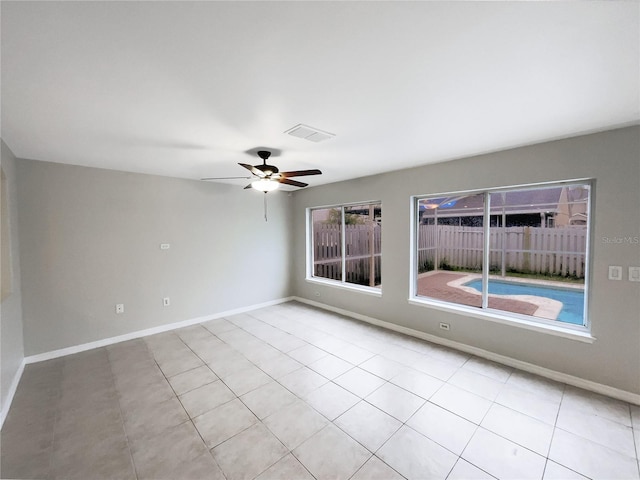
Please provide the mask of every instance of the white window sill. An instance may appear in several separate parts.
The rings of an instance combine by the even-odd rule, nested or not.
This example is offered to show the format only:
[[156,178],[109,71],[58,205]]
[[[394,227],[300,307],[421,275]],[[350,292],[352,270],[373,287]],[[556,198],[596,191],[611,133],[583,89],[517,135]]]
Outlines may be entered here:
[[408,299],[409,304],[418,306],[425,307],[482,319],[498,323],[574,340],[586,343],[592,343],[596,340],[586,328],[582,327],[575,328],[552,325],[525,319],[516,318],[510,315],[501,315],[494,310],[488,311],[462,305],[457,305],[419,298],[414,297]]
[[307,277],[306,280],[307,282],[312,283],[323,285],[335,288],[358,292],[378,297],[382,297],[382,292],[381,287],[371,287],[347,283],[334,280],[330,280],[313,277]]

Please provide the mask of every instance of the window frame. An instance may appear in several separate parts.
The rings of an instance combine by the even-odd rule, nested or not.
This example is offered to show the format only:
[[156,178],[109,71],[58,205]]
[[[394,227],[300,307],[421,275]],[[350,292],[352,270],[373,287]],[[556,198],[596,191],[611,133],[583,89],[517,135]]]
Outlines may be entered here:
[[[344,209],[348,207],[366,205],[378,205],[382,213],[382,200],[371,200],[369,201],[363,201],[308,207],[306,209],[306,234],[307,238],[306,245],[306,270],[305,281],[358,292],[380,297],[382,296],[382,283],[378,286],[373,287],[352,283],[345,281],[346,275],[346,262],[347,258],[346,251],[345,220]],[[342,280],[336,280],[319,277],[314,276],[314,266],[313,223],[312,215],[315,210],[333,209],[334,208],[340,208],[341,214],[341,252]],[[382,262],[382,247],[379,254]]]
[[[591,277],[593,221],[592,216],[595,187],[595,180],[591,178],[525,184],[458,191],[449,191],[411,196],[410,213],[411,217],[410,254],[410,281],[409,304],[428,307],[444,311],[462,314],[495,322],[591,343],[596,339],[591,335],[590,294]],[[584,298],[584,325],[577,325],[490,308],[487,304],[488,297],[487,286],[489,278],[490,258],[490,205],[488,199],[490,194],[529,189],[585,185],[590,189],[586,208],[588,221],[586,227]],[[419,201],[430,198],[456,196],[482,194],[486,197],[484,202],[483,223],[482,307],[479,308],[418,295],[418,267]]]

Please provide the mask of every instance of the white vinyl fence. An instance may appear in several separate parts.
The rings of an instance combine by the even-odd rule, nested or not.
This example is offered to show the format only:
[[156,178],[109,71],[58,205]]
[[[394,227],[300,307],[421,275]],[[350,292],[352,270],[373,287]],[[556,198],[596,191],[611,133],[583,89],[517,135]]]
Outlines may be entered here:
[[[587,230],[582,227],[554,228],[526,227],[490,228],[490,268],[496,270],[532,273],[567,276],[584,277]],[[449,267],[482,270],[483,237],[483,227],[475,227],[420,225],[418,235],[418,265],[420,271]]]

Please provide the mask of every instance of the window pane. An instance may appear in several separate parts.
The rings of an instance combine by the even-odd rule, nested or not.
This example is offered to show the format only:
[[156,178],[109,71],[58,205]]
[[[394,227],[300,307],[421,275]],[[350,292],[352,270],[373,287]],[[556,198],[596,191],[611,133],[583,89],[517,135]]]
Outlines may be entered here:
[[458,304],[482,307],[482,297],[481,292],[461,286],[467,279],[481,279],[483,260],[483,228],[484,194],[475,194],[450,197],[429,198],[418,200],[417,262],[418,266],[417,295]]
[[[490,254],[489,307],[571,324],[584,325],[584,290],[589,189],[589,185],[570,185],[491,193]],[[482,289],[477,283],[469,283],[475,288]]]
[[318,209],[312,210],[312,230],[313,264],[313,276],[318,277],[336,280],[342,280],[342,229],[341,208],[322,209]]
[[344,207],[345,223],[345,282],[374,287],[380,285],[381,281],[380,267],[381,259],[381,204],[367,204],[361,205]]

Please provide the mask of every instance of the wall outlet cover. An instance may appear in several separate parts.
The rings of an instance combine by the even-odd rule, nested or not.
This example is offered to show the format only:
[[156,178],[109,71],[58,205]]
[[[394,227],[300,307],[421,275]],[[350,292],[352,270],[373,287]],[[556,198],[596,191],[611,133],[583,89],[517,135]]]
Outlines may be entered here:
[[620,266],[609,266],[608,277],[609,280],[622,280],[622,267]]

